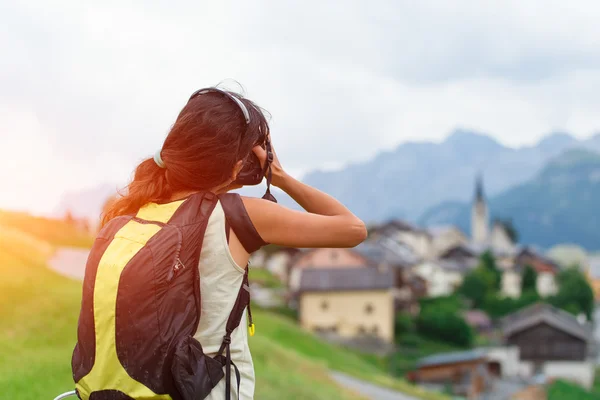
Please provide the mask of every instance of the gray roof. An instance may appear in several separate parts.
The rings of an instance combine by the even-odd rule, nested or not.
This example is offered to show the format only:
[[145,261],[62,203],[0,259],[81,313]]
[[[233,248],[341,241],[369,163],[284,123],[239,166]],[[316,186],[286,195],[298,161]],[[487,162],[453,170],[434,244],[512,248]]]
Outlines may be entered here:
[[527,245],[529,246],[523,246],[518,249],[517,257],[521,256],[527,253],[531,254],[533,256],[554,267],[558,270],[560,267],[557,262],[556,262],[535,247]]
[[456,231],[463,235],[465,234],[456,226],[452,225],[436,225],[434,226],[430,226],[426,228],[427,232],[432,236],[434,237],[439,236],[445,234],[449,232]]
[[363,242],[353,249],[361,255],[376,264],[385,263],[395,267],[403,267],[416,264],[419,260],[411,248],[406,245],[386,237],[380,237]]
[[540,302],[532,305],[505,317],[501,320],[503,335],[506,337],[541,323],[545,323],[581,339],[587,341],[592,341],[592,331],[588,325],[579,323],[576,317],[569,313],[545,303]]
[[480,244],[474,243],[467,243],[465,244],[460,244],[447,249],[444,253],[443,256],[451,251],[459,248],[464,250],[469,253],[474,257],[478,257],[482,255],[486,251],[490,251],[496,256],[512,256],[516,254],[516,250],[512,252],[503,251],[492,247],[488,244],[484,243]]
[[454,352],[436,354],[420,359],[417,363],[417,367],[424,367],[429,366],[450,364],[471,361],[479,359],[485,358],[486,354],[486,351],[482,349],[473,349],[473,350]]
[[303,292],[312,291],[340,291],[367,290],[386,289],[393,288],[395,284],[394,275],[394,271],[390,268],[381,269],[376,267],[338,267],[334,268],[304,268],[301,273],[299,291]]
[[372,228],[372,232],[376,232],[384,234],[384,235],[389,234],[395,231],[404,231],[417,232],[427,234],[427,232],[421,228],[414,225],[406,221],[395,219],[379,225]]
[[476,268],[478,264],[478,260],[468,261],[459,261],[451,259],[442,259],[435,261],[441,268],[449,271],[453,271],[457,272],[462,273],[468,272]]

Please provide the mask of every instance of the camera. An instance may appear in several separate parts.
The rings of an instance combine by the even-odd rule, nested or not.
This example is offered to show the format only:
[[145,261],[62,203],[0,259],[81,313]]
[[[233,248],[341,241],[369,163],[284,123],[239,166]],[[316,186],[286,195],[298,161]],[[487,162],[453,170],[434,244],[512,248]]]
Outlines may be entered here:
[[267,159],[264,168],[262,167],[259,158],[253,153],[251,153],[245,162],[241,170],[238,174],[235,183],[246,186],[257,185],[261,183],[263,178],[269,169],[270,165],[273,160],[273,155],[269,138],[263,138],[262,143],[258,142],[267,153]]

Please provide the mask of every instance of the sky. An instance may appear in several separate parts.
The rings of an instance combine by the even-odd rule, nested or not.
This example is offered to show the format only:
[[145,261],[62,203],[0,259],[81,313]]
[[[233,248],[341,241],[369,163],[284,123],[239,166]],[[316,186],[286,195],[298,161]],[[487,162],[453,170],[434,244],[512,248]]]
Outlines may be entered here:
[[0,145],[3,166],[0,170],[0,208],[44,213],[52,211],[63,193],[99,185],[126,183],[138,162],[157,151],[175,118],[193,90],[223,82],[235,90],[239,81],[246,95],[270,112],[273,143],[284,167],[298,177],[312,169],[333,168],[374,157],[379,151],[391,149],[406,141],[425,140],[440,141],[456,128],[475,129],[511,146],[531,145],[553,130],[567,131],[582,139],[600,130],[600,3],[595,1],[513,0],[483,1],[444,0],[296,1],[84,1],[80,0],[30,1],[0,1]]

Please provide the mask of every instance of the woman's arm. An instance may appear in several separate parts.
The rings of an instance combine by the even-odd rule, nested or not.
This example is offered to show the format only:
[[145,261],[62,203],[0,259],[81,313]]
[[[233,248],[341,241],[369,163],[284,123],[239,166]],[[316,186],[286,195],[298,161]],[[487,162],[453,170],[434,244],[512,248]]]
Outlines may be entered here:
[[[353,247],[365,240],[367,233],[364,223],[337,200],[326,194],[293,178],[285,173],[276,156],[272,164],[273,178],[273,185],[277,186],[283,190],[308,212],[296,211],[266,200],[254,198],[243,198],[244,205],[258,233],[264,241],[282,246],[311,248],[318,247]],[[262,163],[267,158],[263,149],[258,146],[253,150]]]

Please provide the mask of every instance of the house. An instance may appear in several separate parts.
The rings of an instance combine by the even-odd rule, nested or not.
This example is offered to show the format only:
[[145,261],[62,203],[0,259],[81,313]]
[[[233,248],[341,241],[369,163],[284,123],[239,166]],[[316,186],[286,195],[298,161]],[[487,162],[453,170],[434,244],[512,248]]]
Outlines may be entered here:
[[418,361],[416,370],[408,374],[408,379],[427,388],[441,391],[449,387],[455,395],[461,395],[471,399],[475,399],[488,390],[491,384],[490,376],[487,364],[486,352],[479,349],[473,350],[438,354],[423,358]]
[[445,225],[443,226],[432,226],[427,228],[427,232],[430,236],[432,251],[437,255],[444,253],[448,249],[461,245],[467,244],[469,240],[465,234],[457,227],[452,225]]
[[351,267],[347,268],[335,267],[333,268],[308,268],[302,270],[299,288],[299,317],[301,326],[307,330],[315,332],[332,333],[344,338],[355,338],[368,337],[375,338],[386,343],[393,343],[394,335],[394,274],[392,268],[361,268]]
[[276,276],[283,282],[287,283],[289,279],[289,275],[290,263],[292,260],[302,250],[295,248],[269,245],[262,249],[265,254],[265,256],[263,261],[266,268],[268,270]]
[[321,269],[344,268],[365,268],[372,265],[371,261],[353,249],[347,248],[318,248],[314,249],[308,249],[298,252],[289,262],[289,276],[288,287],[292,293],[297,292],[299,288],[301,274],[304,269]]
[[560,270],[559,265],[547,257],[544,256],[529,247],[525,247],[520,250],[515,258],[515,266],[519,266],[521,271],[528,265],[534,268],[537,274],[536,288],[538,293],[543,297],[553,295],[558,292],[558,286],[555,278]]
[[544,303],[537,303],[505,317],[501,320],[503,340],[506,346],[517,346],[519,350],[519,376],[530,377],[541,373],[549,379],[560,378],[574,381],[589,389],[594,382],[595,358],[596,348],[591,327],[586,323],[580,323],[576,317],[566,312]]
[[437,260],[425,261],[413,267],[412,272],[426,282],[428,296],[433,297],[446,296],[452,294],[462,283],[465,274],[474,268],[475,263],[465,263],[449,259],[441,259]]
[[495,251],[499,253],[504,253],[513,254],[516,247],[503,225],[497,221],[493,225],[490,233],[489,242],[490,247]]
[[472,309],[464,312],[463,315],[466,323],[470,326],[477,332],[482,334],[486,334],[491,332],[493,328],[492,322],[489,316],[481,310]]
[[588,279],[593,290],[596,300],[600,300],[600,256],[590,256],[589,259]]
[[370,233],[370,238],[386,237],[395,241],[409,246],[419,258],[428,259],[434,258],[436,254],[433,247],[432,238],[428,231],[401,220],[396,219],[390,221],[372,229]]
[[418,313],[418,299],[424,296],[426,291],[426,284],[422,279],[410,273],[410,267],[420,260],[410,247],[386,237],[380,236],[366,241],[353,248],[322,248],[305,250],[299,253],[291,260],[289,286],[293,299],[299,288],[302,272],[308,269],[355,268],[390,268],[394,286],[395,308],[412,313]]
[[506,297],[514,298],[518,298],[521,296],[522,288],[522,270],[519,266],[514,268],[505,270],[502,272],[501,283],[501,293]]
[[419,299],[427,294],[427,284],[425,280],[411,272],[411,267],[419,262],[419,258],[411,248],[404,244],[385,237],[379,237],[364,242],[360,244],[353,249],[367,259],[372,267],[389,267],[393,269],[395,286],[394,292],[395,302],[395,309],[403,311],[413,315],[419,313]]

